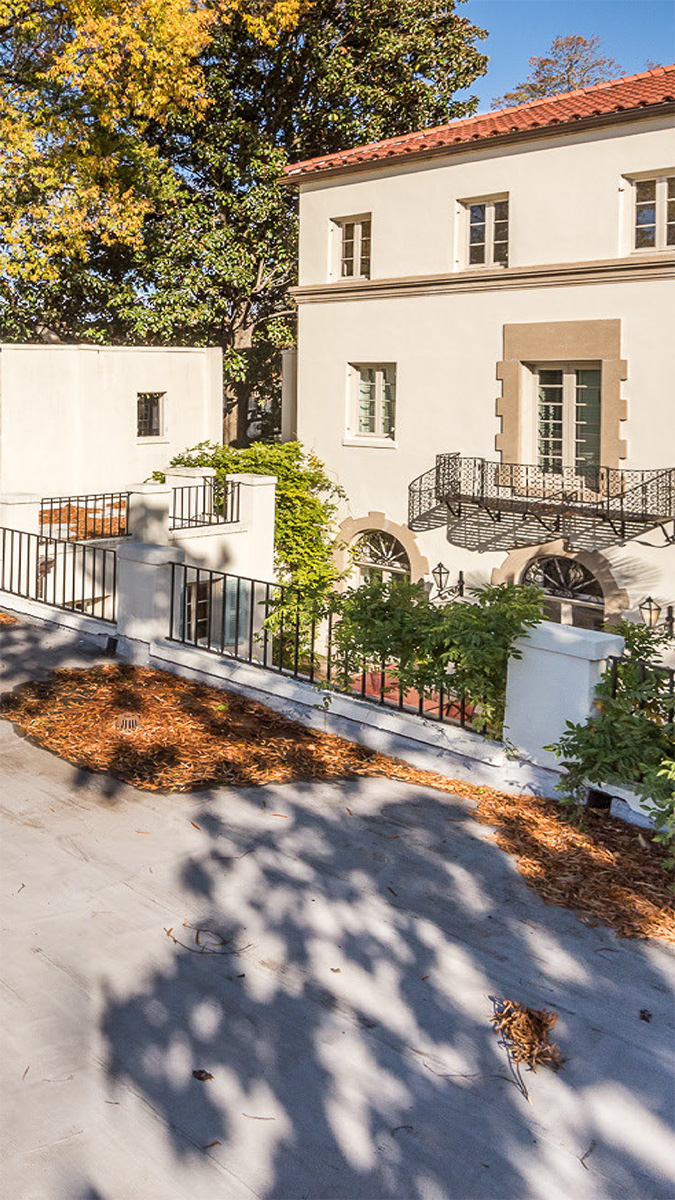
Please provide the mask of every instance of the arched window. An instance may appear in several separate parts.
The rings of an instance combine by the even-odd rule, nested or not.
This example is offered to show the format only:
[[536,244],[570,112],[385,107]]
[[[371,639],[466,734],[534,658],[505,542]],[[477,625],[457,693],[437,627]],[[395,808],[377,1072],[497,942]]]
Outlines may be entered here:
[[361,583],[371,579],[377,578],[387,582],[393,579],[410,579],[411,575],[410,561],[404,547],[393,535],[383,531],[371,530],[361,535],[356,542],[355,563],[358,573],[358,582]]
[[561,556],[545,556],[533,560],[525,569],[521,582],[525,584],[534,584],[544,592],[544,618],[555,622],[593,629],[601,629],[604,621],[604,597],[601,585],[588,568],[574,559]]

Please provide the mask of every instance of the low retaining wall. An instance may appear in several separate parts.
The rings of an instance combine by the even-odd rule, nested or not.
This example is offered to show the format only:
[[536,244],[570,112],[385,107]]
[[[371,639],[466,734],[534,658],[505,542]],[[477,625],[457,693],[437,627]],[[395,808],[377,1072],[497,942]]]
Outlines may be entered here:
[[[562,774],[559,770],[533,762],[512,748],[455,726],[396,711],[338,693],[321,691],[312,685],[272,671],[165,639],[146,642],[117,635],[114,627],[93,618],[56,609],[45,610],[45,605],[0,592],[0,607],[39,622],[70,629],[106,648],[114,638],[117,657],[124,661],[150,666],[237,692],[311,728],[341,736],[373,750],[400,759],[420,769],[433,771],[443,776],[512,793],[524,793],[555,798],[555,788]],[[648,816],[635,810],[621,798],[612,802],[611,814],[647,828],[653,824]]]

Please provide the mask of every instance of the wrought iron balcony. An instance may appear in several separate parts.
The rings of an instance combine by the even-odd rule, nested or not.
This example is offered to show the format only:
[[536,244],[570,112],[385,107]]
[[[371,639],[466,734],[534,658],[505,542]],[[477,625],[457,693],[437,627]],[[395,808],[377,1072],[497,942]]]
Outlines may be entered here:
[[675,468],[656,470],[624,470],[604,467],[548,471],[537,465],[507,464],[453,453],[437,455],[435,467],[418,477],[409,486],[409,527],[417,531],[447,524],[449,542],[474,549],[495,550],[538,544],[560,538],[576,548],[595,548],[625,542],[650,529],[675,521]]

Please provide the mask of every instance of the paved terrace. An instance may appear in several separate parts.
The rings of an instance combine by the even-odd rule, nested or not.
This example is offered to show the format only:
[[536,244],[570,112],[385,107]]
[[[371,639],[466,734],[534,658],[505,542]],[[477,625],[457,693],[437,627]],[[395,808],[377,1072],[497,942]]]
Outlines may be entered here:
[[[463,800],[385,779],[168,796],[140,793],[106,777],[87,776],[26,742],[3,720],[0,724],[3,1170],[0,1191],[5,1200],[324,1200],[473,1200],[656,1200],[673,1197],[673,955],[663,946],[621,940],[606,928],[585,926],[569,911],[547,907],[526,885]],[[520,1092],[489,1021],[493,994],[557,1010],[557,1038],[568,1060],[560,1073],[523,1074],[530,1101]],[[0,631],[3,688],[58,662],[89,664],[93,651],[71,634],[25,625]],[[203,1083],[192,1077],[197,1068],[214,1076]]]

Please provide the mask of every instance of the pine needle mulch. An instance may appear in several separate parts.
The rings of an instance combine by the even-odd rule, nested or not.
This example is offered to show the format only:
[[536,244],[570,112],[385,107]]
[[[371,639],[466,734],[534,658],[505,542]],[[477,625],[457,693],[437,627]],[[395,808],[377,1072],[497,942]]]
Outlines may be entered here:
[[[560,805],[551,800],[499,792],[417,769],[331,734],[309,729],[237,694],[152,669],[108,663],[84,670],[66,669],[54,672],[48,679],[25,684],[3,697],[0,715],[14,722],[30,739],[82,769],[108,773],[142,790],[185,792],[219,785],[252,786],[311,780],[326,781],[367,776],[382,776],[436,789],[477,803],[476,820],[496,828],[495,843],[515,858],[517,869],[546,902],[570,908],[588,923],[605,923],[627,938],[656,938],[675,943],[675,910],[669,875],[662,866],[666,854],[648,832],[604,815],[585,812],[583,829],[569,823]],[[125,727],[138,725],[128,733],[118,728],[121,720]]]
[[562,1064],[562,1055],[557,1044],[549,1041],[549,1035],[558,1019],[558,1013],[530,1008],[516,1001],[504,1000],[496,1005],[497,1011],[490,1019],[501,1034],[514,1064],[523,1063],[535,1072],[539,1065],[549,1066],[556,1071]]
[[18,619],[14,616],[10,614],[0,610],[0,626],[10,626],[14,625],[18,623]]

